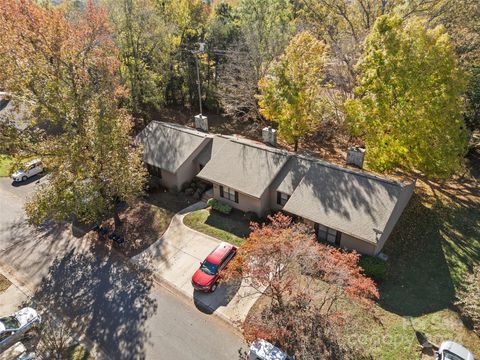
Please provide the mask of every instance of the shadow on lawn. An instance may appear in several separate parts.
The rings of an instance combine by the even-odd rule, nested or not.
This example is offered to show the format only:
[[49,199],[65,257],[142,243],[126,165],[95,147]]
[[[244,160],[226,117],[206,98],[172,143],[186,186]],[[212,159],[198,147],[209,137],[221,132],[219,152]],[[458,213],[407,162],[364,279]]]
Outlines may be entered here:
[[123,359],[144,358],[145,345],[149,343],[149,335],[144,328],[145,320],[156,311],[157,306],[155,301],[149,295],[153,282],[147,277],[130,270],[101,246],[97,246],[87,252],[79,253],[74,249],[64,256],[55,260],[32,300],[41,309],[48,311],[55,311],[67,317],[72,330],[78,333],[84,333],[91,339],[95,341],[115,359]]
[[466,272],[472,268],[474,264],[480,262],[480,207],[476,204],[460,202],[451,202],[443,203],[437,199],[430,207],[424,204],[419,196],[414,195],[386,245],[384,250],[389,256],[391,264],[388,278],[380,287],[381,298],[380,305],[387,310],[403,316],[418,316],[451,307],[455,299],[455,289],[461,282]]
[[208,217],[206,218],[205,223],[210,226],[214,227],[232,234],[240,238],[246,238],[251,233],[249,222],[250,222],[243,212],[233,209],[231,213],[227,215],[222,214],[216,211],[209,211]]

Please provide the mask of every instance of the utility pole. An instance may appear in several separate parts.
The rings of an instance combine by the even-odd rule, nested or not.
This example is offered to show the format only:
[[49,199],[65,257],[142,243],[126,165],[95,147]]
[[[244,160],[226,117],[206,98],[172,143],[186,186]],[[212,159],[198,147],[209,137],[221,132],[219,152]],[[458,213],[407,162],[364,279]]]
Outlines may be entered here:
[[197,77],[197,82],[199,101],[199,105],[200,115],[204,115],[202,113],[202,100],[201,87],[199,69],[199,62],[197,54],[200,54],[204,52],[205,47],[205,43],[199,43],[199,50],[193,51],[192,52],[195,58]]

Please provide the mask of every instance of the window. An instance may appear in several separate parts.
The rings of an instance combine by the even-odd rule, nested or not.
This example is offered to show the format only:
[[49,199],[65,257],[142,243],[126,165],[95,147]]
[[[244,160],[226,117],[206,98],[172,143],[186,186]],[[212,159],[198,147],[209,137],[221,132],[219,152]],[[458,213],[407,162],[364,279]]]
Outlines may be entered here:
[[290,197],[291,196],[277,191],[277,204],[283,206],[284,206],[289,199]]
[[320,240],[326,241],[333,244],[340,245],[341,236],[341,232],[338,231],[327,227],[320,224],[315,224],[315,228],[317,235],[317,239]]
[[220,195],[221,197],[237,203],[239,202],[238,197],[238,192],[228,187],[220,186]]

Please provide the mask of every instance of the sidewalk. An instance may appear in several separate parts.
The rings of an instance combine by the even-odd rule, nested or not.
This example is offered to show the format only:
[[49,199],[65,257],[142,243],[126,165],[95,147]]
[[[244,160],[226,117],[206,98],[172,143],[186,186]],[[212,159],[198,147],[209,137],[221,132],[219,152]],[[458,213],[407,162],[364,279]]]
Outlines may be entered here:
[[144,251],[131,259],[134,264],[142,269],[151,271],[158,280],[179,291],[193,301],[200,310],[209,314],[214,313],[232,325],[237,325],[244,321],[250,309],[259,297],[258,293],[243,284],[229,284],[228,286],[221,284],[214,293],[201,293],[194,290],[191,284],[191,277],[205,258],[221,241],[189,228],[183,224],[183,218],[190,212],[207,207],[205,202],[198,202],[183,210],[174,216],[169,227],[162,237]]

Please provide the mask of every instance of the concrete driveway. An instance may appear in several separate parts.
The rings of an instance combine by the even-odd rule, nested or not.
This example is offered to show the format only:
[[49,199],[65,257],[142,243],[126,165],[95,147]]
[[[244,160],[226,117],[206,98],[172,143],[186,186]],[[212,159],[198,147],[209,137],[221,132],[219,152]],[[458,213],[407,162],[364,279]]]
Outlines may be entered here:
[[149,270],[161,281],[181,292],[194,302],[198,309],[209,314],[216,314],[231,324],[238,325],[244,321],[249,311],[260,295],[245,284],[237,283],[221,284],[214,293],[203,293],[194,290],[191,284],[191,277],[205,258],[221,241],[189,228],[183,224],[183,218],[190,212],[206,207],[205,202],[198,202],[175,215],[168,229],[162,237],[143,252],[131,259],[140,268]]

